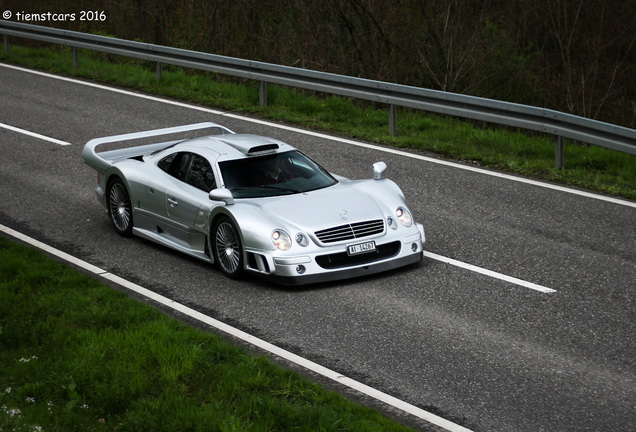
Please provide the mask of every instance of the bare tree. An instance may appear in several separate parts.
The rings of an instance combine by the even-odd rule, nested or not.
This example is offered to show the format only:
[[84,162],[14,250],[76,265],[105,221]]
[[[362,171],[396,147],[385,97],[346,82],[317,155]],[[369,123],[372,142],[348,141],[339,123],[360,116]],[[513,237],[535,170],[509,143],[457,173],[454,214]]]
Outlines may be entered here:
[[[556,41],[560,61],[556,69],[564,93],[565,103],[569,112],[589,117],[596,118],[614,91],[617,75],[632,51],[634,42],[633,38],[627,46],[618,47],[623,32],[616,18],[610,21],[606,18],[609,12],[604,1],[574,0],[545,0],[545,4],[549,26],[548,30]],[[633,22],[627,25],[633,26]]]

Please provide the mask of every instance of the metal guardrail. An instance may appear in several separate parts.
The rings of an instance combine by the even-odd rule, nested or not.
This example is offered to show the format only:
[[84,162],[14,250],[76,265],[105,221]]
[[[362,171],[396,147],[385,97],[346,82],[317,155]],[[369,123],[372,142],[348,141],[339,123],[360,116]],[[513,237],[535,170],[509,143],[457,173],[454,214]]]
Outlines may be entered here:
[[142,59],[157,63],[157,79],[161,80],[162,64],[166,64],[219,73],[260,81],[260,104],[267,105],[266,84],[271,83],[371,101],[389,105],[389,127],[392,134],[397,134],[397,121],[396,106],[405,107],[476,120],[549,134],[556,137],[556,149],[555,158],[557,168],[562,169],[564,164],[564,138],[587,143],[630,154],[636,156],[636,130],[547,109],[458,94],[309,70],[235,58],[95,35],[28,24],[0,20],[0,34],[4,34],[4,50],[9,51],[9,36],[36,40],[73,47],[74,65],[78,64],[77,48]]

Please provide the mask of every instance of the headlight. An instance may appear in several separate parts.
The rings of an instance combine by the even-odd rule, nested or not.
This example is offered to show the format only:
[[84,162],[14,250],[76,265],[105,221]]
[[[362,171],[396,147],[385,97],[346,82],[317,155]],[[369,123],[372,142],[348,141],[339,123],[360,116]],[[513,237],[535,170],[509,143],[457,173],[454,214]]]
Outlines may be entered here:
[[401,224],[406,227],[410,227],[411,226],[413,222],[411,214],[407,209],[403,207],[399,207],[396,211],[396,215]]
[[285,231],[281,230],[274,230],[271,235],[272,242],[278,249],[282,251],[286,251],[290,249],[292,242],[290,237]]
[[398,228],[397,221],[391,216],[390,215],[387,219],[387,224],[392,230],[396,230]]
[[303,233],[297,233],[295,237],[296,243],[301,246],[304,247],[308,246],[309,242],[308,237]]

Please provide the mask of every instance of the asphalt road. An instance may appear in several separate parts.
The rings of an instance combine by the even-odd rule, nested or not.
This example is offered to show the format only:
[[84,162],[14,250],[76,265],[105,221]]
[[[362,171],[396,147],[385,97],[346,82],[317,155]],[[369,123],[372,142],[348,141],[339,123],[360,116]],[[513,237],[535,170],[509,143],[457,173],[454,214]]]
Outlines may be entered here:
[[[636,207],[525,183],[372,148],[361,147],[227,115],[221,115],[20,71],[0,66],[0,129],[0,223],[22,232],[309,359],[477,431],[630,431],[636,429]],[[95,174],[80,157],[83,145],[92,138],[211,120],[236,131],[275,136],[301,149],[332,172],[352,178],[372,177],[371,164],[382,159],[390,167],[385,175],[401,185],[416,219],[426,227],[426,251],[556,290],[546,293],[430,258],[413,267],[362,279],[289,290],[254,278],[238,282],[225,279],[216,268],[140,239],[123,239],[115,233],[94,197]],[[7,125],[71,143],[64,146],[8,129]]]

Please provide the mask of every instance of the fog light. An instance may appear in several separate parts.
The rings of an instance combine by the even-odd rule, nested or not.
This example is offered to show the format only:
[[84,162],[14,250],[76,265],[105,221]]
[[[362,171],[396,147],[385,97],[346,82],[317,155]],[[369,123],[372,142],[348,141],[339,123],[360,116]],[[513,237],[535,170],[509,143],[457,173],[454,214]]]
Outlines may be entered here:
[[390,215],[387,219],[387,224],[391,229],[396,230],[397,228],[397,223],[395,219],[392,217]]
[[306,270],[305,266],[301,265],[298,265],[296,268],[296,272],[299,274],[304,274]]
[[413,252],[416,252],[418,248],[418,247],[417,243],[412,243],[412,244],[411,248]]
[[297,233],[295,237],[296,243],[303,247],[307,247],[309,243],[308,237],[303,233]]

